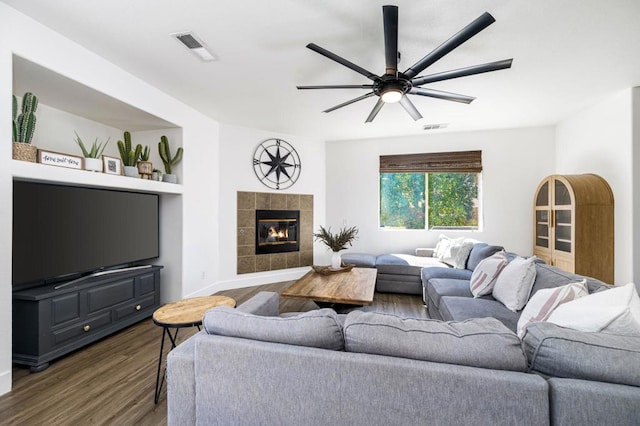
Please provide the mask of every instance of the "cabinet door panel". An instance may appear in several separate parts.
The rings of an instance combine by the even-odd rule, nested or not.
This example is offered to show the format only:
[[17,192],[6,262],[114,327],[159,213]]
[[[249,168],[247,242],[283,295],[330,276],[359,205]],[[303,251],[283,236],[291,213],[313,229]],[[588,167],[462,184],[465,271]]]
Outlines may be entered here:
[[76,292],[55,297],[51,299],[52,317],[52,325],[54,326],[62,323],[80,318],[80,294]]
[[136,297],[155,291],[155,273],[150,273],[136,278],[135,287],[136,285]]
[[88,306],[88,312],[91,313],[123,302],[134,298],[134,280],[130,278],[111,283],[107,285],[101,286],[87,290]]

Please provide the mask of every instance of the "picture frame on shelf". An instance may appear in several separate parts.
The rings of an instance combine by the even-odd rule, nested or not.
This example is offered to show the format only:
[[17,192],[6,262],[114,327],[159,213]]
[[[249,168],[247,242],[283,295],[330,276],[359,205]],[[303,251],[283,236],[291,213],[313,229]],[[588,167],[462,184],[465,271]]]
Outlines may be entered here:
[[106,155],[102,155],[103,165],[103,169],[104,173],[109,174],[122,175],[123,171],[122,162],[120,158],[108,156]]
[[67,154],[50,151],[43,150],[39,149],[38,152],[37,159],[38,163],[60,167],[64,167],[69,168],[82,170],[84,168],[83,157]]

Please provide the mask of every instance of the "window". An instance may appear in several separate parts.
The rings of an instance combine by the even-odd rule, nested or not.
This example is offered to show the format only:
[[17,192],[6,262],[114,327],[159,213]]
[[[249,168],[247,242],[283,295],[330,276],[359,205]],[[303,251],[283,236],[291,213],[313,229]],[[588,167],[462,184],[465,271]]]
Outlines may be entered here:
[[481,214],[480,209],[481,155],[481,151],[469,151],[431,154],[418,154],[387,156],[380,156],[380,227],[394,229],[479,229]]

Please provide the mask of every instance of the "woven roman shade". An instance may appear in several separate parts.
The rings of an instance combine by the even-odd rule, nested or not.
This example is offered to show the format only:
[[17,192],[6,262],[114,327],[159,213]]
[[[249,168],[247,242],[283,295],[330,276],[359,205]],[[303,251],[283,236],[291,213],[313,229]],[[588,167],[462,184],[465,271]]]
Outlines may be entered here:
[[380,173],[414,173],[445,172],[478,173],[482,171],[482,151],[465,151],[415,154],[408,154],[380,156]]

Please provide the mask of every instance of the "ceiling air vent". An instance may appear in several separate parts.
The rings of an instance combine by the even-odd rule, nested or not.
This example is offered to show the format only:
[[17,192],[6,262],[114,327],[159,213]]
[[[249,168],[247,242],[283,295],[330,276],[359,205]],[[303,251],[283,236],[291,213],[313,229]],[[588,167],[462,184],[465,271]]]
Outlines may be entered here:
[[439,123],[437,124],[428,124],[423,126],[423,130],[433,130],[446,128],[449,125],[445,123]]
[[183,32],[179,33],[174,33],[170,35],[173,37],[186,47],[193,53],[199,57],[203,61],[213,61],[217,60],[214,54],[210,51],[206,45],[191,32]]

